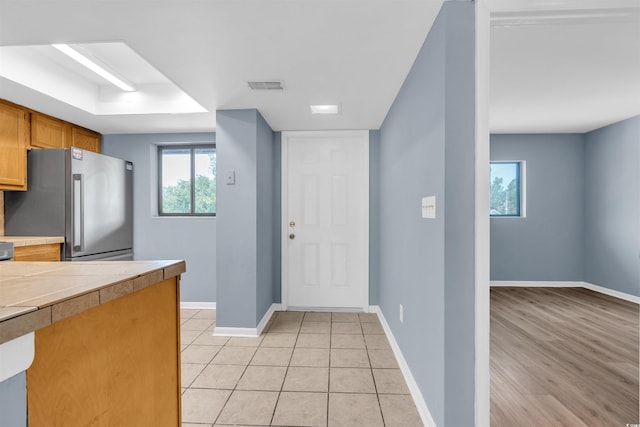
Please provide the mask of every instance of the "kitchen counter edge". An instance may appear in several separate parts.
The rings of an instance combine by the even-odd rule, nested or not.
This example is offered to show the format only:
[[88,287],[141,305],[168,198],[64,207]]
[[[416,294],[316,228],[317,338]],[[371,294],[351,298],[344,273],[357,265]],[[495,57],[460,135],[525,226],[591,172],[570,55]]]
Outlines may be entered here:
[[[150,264],[148,268],[123,278],[121,274],[115,274],[112,282],[100,284],[94,287],[81,287],[79,291],[51,304],[38,307],[18,306],[0,306],[0,344],[45,327],[56,322],[84,311],[140,290],[164,280],[179,276],[186,271],[186,263],[182,260],[164,260],[160,261],[117,261],[72,263],[76,266],[82,264],[89,267],[93,264],[110,265],[114,267],[114,272],[120,266],[130,263]],[[52,278],[48,271],[28,275],[48,281]],[[20,262],[21,265],[42,264],[37,262]]]
[[0,242],[12,242],[15,247],[32,246],[50,244],[59,244],[64,243],[64,236],[0,236]]

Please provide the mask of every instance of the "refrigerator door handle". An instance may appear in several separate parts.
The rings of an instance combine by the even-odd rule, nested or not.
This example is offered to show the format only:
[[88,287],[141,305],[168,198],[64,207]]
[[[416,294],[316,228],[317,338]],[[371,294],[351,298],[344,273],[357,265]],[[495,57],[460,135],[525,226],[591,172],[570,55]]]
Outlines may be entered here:
[[83,174],[73,174],[73,247],[74,251],[84,251],[84,189]]

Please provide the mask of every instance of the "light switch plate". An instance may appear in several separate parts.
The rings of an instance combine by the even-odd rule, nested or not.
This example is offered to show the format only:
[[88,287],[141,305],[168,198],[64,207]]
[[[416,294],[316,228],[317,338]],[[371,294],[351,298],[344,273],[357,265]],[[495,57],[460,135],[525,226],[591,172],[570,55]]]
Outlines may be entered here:
[[225,177],[225,184],[228,185],[234,185],[235,183],[235,171],[231,170],[232,171],[226,171],[224,175]]
[[423,197],[421,206],[422,208],[422,218],[432,219],[436,219],[436,196],[429,196],[427,197]]

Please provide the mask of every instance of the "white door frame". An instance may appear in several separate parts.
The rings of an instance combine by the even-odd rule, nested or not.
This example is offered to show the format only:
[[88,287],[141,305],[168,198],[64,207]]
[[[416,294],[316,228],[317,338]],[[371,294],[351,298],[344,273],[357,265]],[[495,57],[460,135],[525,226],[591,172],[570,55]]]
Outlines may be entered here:
[[475,64],[475,191],[475,269],[474,287],[475,291],[475,394],[475,427],[489,427],[490,423],[490,232],[489,205],[489,189],[490,137],[489,122],[490,32],[490,13],[488,0],[475,0],[475,49],[476,53]]
[[[289,171],[288,169],[289,137],[320,137],[324,138],[339,137],[361,137],[366,138],[367,144],[367,148],[364,160],[368,177],[370,173],[369,166],[369,130],[343,130],[341,131],[282,131],[281,140],[281,305],[283,310],[287,310],[289,303],[288,255],[288,220],[287,215],[289,198],[288,195],[288,179]],[[364,189],[367,207],[366,214],[361,220],[361,225],[367,230],[363,234],[366,239],[365,246],[367,251],[366,262],[361,266],[362,270],[361,274],[364,279],[365,285],[362,291],[362,308],[365,313],[369,311],[369,249],[369,178],[365,183],[366,188]],[[328,311],[335,308],[327,307]],[[319,310],[319,308],[313,308]]]

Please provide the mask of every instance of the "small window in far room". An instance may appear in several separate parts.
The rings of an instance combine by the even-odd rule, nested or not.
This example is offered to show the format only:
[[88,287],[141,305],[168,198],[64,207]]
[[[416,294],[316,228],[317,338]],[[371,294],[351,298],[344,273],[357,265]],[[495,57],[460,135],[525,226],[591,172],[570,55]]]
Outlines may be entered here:
[[523,207],[523,173],[523,162],[490,162],[490,217],[520,217],[524,216]]
[[209,144],[207,145],[175,145],[158,147],[158,215],[163,216],[216,216],[216,154],[215,145]]

